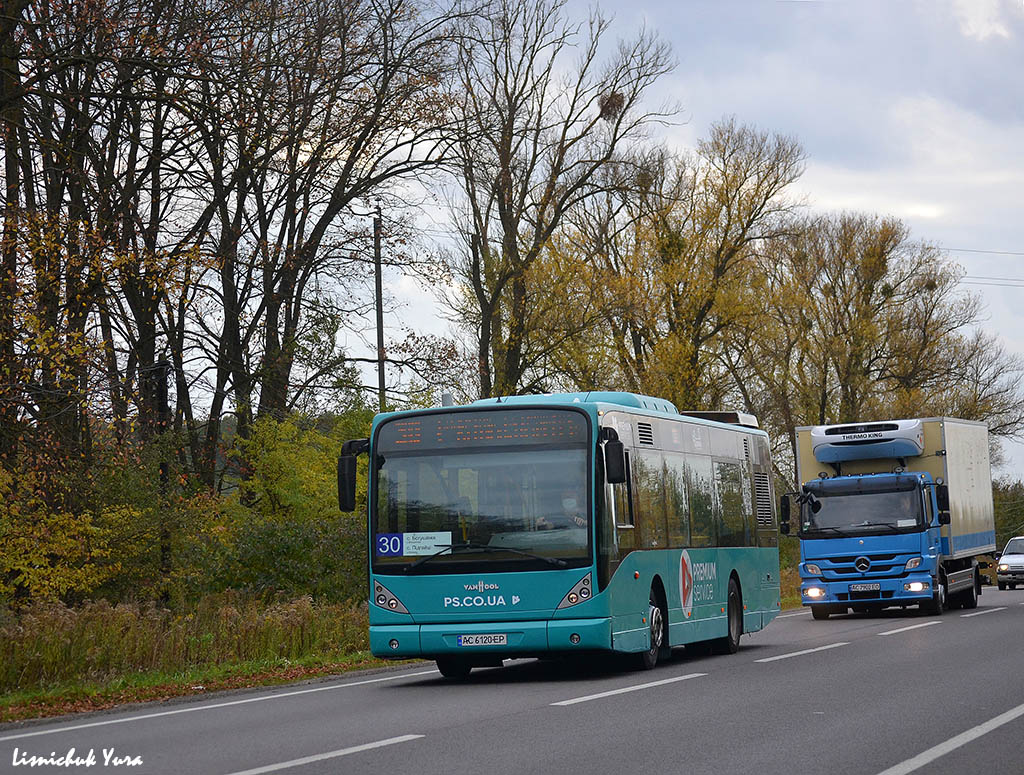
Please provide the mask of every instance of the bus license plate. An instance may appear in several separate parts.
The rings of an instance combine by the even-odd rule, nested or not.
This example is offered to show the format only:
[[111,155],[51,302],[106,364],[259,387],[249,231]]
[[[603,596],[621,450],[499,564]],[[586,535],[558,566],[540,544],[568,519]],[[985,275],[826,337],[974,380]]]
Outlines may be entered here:
[[507,645],[507,633],[501,633],[499,634],[467,634],[457,636],[457,641],[459,646],[484,646]]
[[853,592],[880,591],[880,583],[858,583],[849,585],[849,591]]

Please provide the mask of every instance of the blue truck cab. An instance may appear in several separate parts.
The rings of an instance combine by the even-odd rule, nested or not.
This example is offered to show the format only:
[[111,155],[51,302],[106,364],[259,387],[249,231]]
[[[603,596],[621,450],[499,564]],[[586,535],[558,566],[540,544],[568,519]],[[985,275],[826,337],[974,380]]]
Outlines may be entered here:
[[952,606],[975,608],[981,588],[977,556],[995,549],[987,426],[950,417],[797,428],[798,491],[782,498],[782,531],[787,532],[793,519],[800,542],[801,599],[817,620],[849,611],[864,612],[895,606],[918,606],[933,616]]

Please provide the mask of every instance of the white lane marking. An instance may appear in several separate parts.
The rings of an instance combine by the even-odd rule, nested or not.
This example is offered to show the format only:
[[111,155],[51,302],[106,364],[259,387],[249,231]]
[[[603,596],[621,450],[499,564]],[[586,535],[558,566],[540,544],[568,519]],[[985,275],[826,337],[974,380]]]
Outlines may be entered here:
[[995,608],[986,609],[967,614],[962,614],[960,618],[967,618],[975,616],[982,615],[999,611],[1006,610],[1006,607],[997,607]]
[[552,706],[566,706],[602,698],[636,691],[703,676],[708,675],[705,673],[694,673],[676,677],[608,691],[557,702],[551,703]]
[[410,734],[324,753],[305,757],[275,764],[263,766],[233,773],[229,775],[258,775],[315,762],[373,749],[422,738],[425,735]]
[[896,634],[942,623],[938,620],[933,620],[927,622],[878,633],[879,636],[884,636]]
[[928,764],[946,754],[1024,715],[1024,703],[958,735],[905,761],[891,767],[883,771],[877,775],[906,775]]
[[275,699],[369,684],[437,673],[437,669],[334,685],[293,691],[213,704],[162,711],[133,716],[36,731],[0,737],[0,742],[17,739],[60,733],[113,724],[123,723],[191,712],[221,708]]
[[848,642],[838,642],[824,646],[775,656],[756,660],[757,663],[765,663],[785,659],[836,648],[842,646],[849,645]]
[[778,616],[779,619],[805,615],[812,613],[809,609],[801,612],[782,615]]

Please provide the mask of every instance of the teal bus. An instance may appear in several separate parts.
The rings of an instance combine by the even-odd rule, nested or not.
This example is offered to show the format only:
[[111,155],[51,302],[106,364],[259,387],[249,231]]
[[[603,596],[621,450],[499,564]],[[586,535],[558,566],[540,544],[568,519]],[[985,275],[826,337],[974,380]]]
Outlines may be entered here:
[[369,454],[368,510],[370,647],[378,658],[433,658],[444,677],[465,677],[474,666],[500,666],[503,659],[617,652],[633,654],[638,667],[651,669],[676,646],[708,641],[718,653],[736,653],[742,633],[761,630],[780,609],[778,539],[768,438],[752,416],[735,413],[681,413],[669,401],[629,393],[591,392],[485,399],[468,405],[380,414],[373,421],[370,438],[345,442],[338,465],[339,502],[343,511],[355,510],[356,455]]

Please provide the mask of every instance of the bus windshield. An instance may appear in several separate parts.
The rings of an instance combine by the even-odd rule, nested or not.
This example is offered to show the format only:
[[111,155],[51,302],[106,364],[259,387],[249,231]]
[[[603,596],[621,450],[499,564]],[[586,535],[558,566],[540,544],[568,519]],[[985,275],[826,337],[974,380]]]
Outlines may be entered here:
[[[921,493],[917,482],[908,476],[889,483],[859,481],[854,484],[836,487],[822,486],[816,481],[804,487],[813,497],[801,506],[801,532],[819,537],[839,537],[877,532],[908,532],[921,529],[927,525]],[[816,512],[811,506],[815,501],[821,506]]]
[[[461,573],[549,569],[555,560],[560,567],[589,565],[591,555],[587,430],[586,416],[576,412],[507,410],[419,416],[413,433],[409,425],[381,431],[378,442],[375,507],[371,527],[373,538],[373,570],[378,573]],[[452,421],[458,421],[458,433],[451,432]]]

